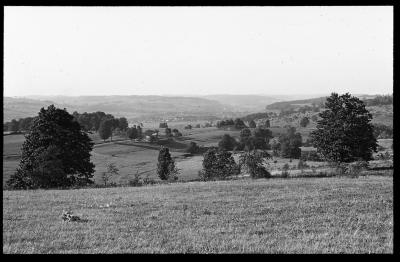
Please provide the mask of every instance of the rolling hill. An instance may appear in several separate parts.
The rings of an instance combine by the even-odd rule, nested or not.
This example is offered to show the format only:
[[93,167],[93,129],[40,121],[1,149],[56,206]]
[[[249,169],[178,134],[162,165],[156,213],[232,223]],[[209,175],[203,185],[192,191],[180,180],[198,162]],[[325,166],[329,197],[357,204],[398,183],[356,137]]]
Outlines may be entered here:
[[176,97],[154,96],[79,96],[75,97],[69,96],[54,96],[50,97],[43,96],[32,98],[20,98],[4,97],[4,122],[24,117],[35,116],[40,109],[54,103],[57,107],[66,108],[71,113],[76,110],[81,113],[88,112],[102,111],[112,114],[117,117],[125,117],[131,120],[141,119],[163,119],[188,115],[203,117],[207,117],[219,115],[225,112],[234,110],[229,106],[223,105],[219,102],[197,97]]

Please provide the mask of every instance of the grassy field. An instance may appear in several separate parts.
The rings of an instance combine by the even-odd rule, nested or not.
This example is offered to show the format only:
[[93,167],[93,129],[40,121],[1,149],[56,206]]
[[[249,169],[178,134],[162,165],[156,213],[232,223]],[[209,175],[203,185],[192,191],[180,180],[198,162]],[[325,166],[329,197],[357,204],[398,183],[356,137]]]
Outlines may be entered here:
[[[101,175],[106,171],[108,163],[115,163],[117,167],[120,171],[120,175],[113,177],[110,181],[119,184],[127,184],[137,171],[143,177],[147,177],[157,180],[158,178],[156,172],[158,151],[160,146],[156,144],[142,143],[138,143],[132,142],[123,137],[114,136],[113,142],[105,142],[99,138],[97,134],[92,134],[91,137],[95,143],[92,153],[92,161],[95,165],[94,181],[98,184],[102,184]],[[186,181],[194,180],[198,179],[198,172],[202,167],[202,155],[186,157],[184,150],[191,140],[202,146],[216,146],[223,135],[228,134],[235,137],[239,137],[240,131],[234,130],[225,130],[214,127],[207,128],[196,128],[189,130],[182,130],[184,136],[171,142],[166,146],[170,148],[171,153],[175,160],[180,171],[179,180]],[[19,163],[20,157],[20,149],[24,139],[24,135],[9,135],[3,137],[3,184],[7,181],[10,175],[14,173]],[[275,157],[270,162],[268,169],[273,175],[279,174],[281,169],[284,164],[288,163],[291,169],[297,169],[298,160],[292,160]],[[383,146],[386,150],[391,151],[392,139],[379,139],[379,144]],[[327,163],[315,162],[308,162],[311,167],[322,169]],[[283,128],[270,128],[275,135],[280,132],[284,132]],[[303,128],[298,131],[305,133],[309,132],[309,128]],[[293,175],[299,171],[289,171]]]
[[[231,181],[179,183],[141,187],[65,190],[3,191],[3,253],[209,253],[393,253],[393,176],[365,176],[357,179],[343,178],[264,179],[254,180],[247,179]],[[70,210],[87,222],[63,222],[60,217],[63,210]]]

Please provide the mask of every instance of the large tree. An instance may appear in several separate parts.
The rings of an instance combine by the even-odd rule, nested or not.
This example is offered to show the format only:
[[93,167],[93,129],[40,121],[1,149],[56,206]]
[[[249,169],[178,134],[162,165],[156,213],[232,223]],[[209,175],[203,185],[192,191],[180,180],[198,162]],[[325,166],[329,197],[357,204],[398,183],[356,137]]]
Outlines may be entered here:
[[109,119],[104,119],[101,123],[98,131],[100,138],[104,140],[104,141],[110,137],[112,141],[112,134],[114,122],[114,119],[108,118]]
[[348,93],[340,96],[336,93],[332,93],[327,99],[325,106],[326,110],[322,111],[319,115],[320,119],[317,123],[317,130],[311,133],[313,140],[313,144],[326,160],[337,163],[346,162],[351,162],[360,159],[368,161],[372,159],[372,153],[377,151],[377,141],[373,133],[373,127],[371,123],[372,116],[366,108],[364,103],[356,97],[352,96]]
[[25,140],[22,146],[22,154],[20,164],[16,172],[7,183],[11,188],[20,189],[35,188],[61,187],[75,185],[84,185],[93,183],[92,179],[94,171],[94,164],[90,162],[90,153],[93,147],[93,143],[86,133],[82,129],[79,123],[75,121],[73,116],[69,114],[66,110],[58,109],[54,105],[50,105],[47,109],[42,108],[39,113],[38,117],[35,118],[29,133],[25,136]]
[[266,129],[259,127],[257,127],[254,131],[254,145],[256,149],[269,149],[269,140],[273,137],[272,135],[272,131],[268,130],[270,129]]
[[309,123],[310,122],[308,117],[303,117],[300,122],[300,126],[302,127],[306,127]]
[[252,136],[250,129],[246,128],[245,128],[241,130],[240,135],[240,148],[244,148],[247,151],[254,149],[254,139]]
[[128,128],[127,133],[128,138],[132,139],[130,140],[138,138],[138,132],[135,125],[131,128]]
[[157,169],[157,173],[161,180],[167,180],[171,178],[177,178],[176,174],[177,175],[178,171],[175,165],[175,163],[170,154],[169,149],[165,147],[161,147],[159,152],[158,159]]
[[128,122],[126,118],[124,117],[122,117],[118,119],[119,123],[118,124],[119,129],[123,131],[126,131],[128,128]]
[[224,134],[221,140],[219,141],[218,145],[219,149],[229,151],[233,150],[236,144],[236,140],[228,134]]
[[238,166],[235,162],[233,157],[231,153],[227,151],[220,151],[216,148],[210,147],[203,156],[203,170],[199,172],[200,177],[204,180],[217,179],[224,179],[228,177],[228,176],[237,175],[239,170]]
[[289,127],[287,130],[286,134],[283,134],[279,136],[280,151],[282,157],[287,158],[296,158],[294,159],[300,158],[301,154],[302,139],[301,134],[297,132],[295,127]]

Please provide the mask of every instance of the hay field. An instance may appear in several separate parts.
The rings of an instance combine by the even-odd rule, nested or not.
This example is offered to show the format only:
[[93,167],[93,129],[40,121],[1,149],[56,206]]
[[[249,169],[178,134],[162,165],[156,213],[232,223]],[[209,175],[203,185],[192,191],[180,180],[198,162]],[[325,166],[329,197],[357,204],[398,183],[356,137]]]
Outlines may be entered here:
[[[3,253],[393,253],[393,176],[365,176],[357,179],[339,178],[262,179],[256,180],[247,179],[232,181],[179,183],[139,187],[63,190],[3,191]],[[60,217],[64,209],[68,209],[87,221],[83,223],[62,221]]]

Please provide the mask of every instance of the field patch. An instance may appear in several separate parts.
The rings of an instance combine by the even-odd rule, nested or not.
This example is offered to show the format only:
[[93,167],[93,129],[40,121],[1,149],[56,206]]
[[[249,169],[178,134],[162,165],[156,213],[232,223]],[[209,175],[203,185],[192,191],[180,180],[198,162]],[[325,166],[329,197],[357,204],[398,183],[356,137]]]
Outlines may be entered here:
[[[271,179],[181,183],[133,188],[128,187],[120,188],[64,190],[3,191],[3,253],[213,253],[393,253],[393,177],[366,176],[358,179],[343,178]],[[87,223],[64,222],[60,216],[64,210],[69,210],[83,219],[87,219]]]

